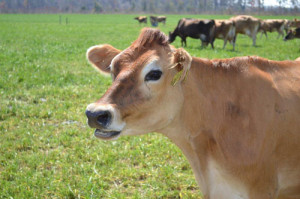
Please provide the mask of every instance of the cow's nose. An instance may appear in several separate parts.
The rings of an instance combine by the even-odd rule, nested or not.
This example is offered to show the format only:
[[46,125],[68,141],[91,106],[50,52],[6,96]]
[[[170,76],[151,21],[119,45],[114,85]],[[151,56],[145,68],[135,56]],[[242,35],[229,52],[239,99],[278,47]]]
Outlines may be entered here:
[[89,110],[85,110],[87,111],[85,112],[88,119],[88,122],[91,127],[97,128],[99,125],[102,128],[106,128],[111,123],[112,115],[109,111],[98,111],[94,112]]

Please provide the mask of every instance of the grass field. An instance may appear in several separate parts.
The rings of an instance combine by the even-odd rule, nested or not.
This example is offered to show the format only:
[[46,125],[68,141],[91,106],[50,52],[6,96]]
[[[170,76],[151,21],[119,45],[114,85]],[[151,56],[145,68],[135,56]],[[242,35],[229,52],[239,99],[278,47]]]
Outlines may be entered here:
[[[85,56],[86,49],[93,45],[101,43],[109,43],[120,49],[128,47],[137,37],[142,27],[133,19],[134,15],[62,15],[62,24],[59,24],[59,15],[0,15],[0,198],[199,198],[201,195],[187,161],[179,149],[166,138],[156,133],[133,137],[122,137],[118,140],[108,142],[97,140],[93,135],[93,130],[86,126],[85,108],[88,104],[98,99],[103,94],[110,84],[111,80],[96,73],[94,69],[87,63]],[[258,37],[257,47],[251,47],[252,42],[250,38],[239,35],[237,41],[237,50],[232,52],[230,43],[225,50],[221,49],[224,42],[218,39],[215,43],[216,50],[209,48],[200,49],[200,41],[188,39],[186,50],[193,56],[209,58],[224,58],[248,55],[257,55],[271,59],[278,60],[294,59],[300,56],[300,40],[294,40],[286,42],[276,39],[278,33],[271,33],[268,39]],[[179,19],[183,17],[208,18],[229,18],[229,16],[195,16],[169,15],[167,21],[167,25],[158,27],[167,34],[174,29]],[[178,37],[174,45],[180,48],[180,41]],[[285,18],[283,17],[265,17],[260,18]],[[70,23],[65,24],[66,17]]]

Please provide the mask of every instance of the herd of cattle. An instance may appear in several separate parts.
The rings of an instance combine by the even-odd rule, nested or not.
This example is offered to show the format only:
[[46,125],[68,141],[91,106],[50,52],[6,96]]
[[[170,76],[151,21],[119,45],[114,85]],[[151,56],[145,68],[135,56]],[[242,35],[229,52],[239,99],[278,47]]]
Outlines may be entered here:
[[[157,26],[159,22],[164,24],[165,26],[166,21],[166,17],[164,16],[150,16],[150,21],[152,25],[153,26]],[[141,16],[133,18],[139,22],[139,24],[145,23],[146,25],[147,23],[147,16]]]
[[[228,40],[233,46],[233,50],[235,50],[236,39],[238,34],[244,34],[252,38],[253,46],[257,45],[256,44],[256,37],[259,32],[261,32],[261,36],[264,34],[267,38],[267,32],[278,32],[278,38],[283,36],[285,41],[295,38],[300,38],[300,21],[296,19],[292,20],[282,19],[267,19],[265,20],[256,18],[252,16],[244,15],[239,15],[231,18],[227,20],[208,19],[202,20],[198,19],[186,18],[180,19],[177,26],[173,32],[169,32],[169,42],[172,43],[178,35],[181,39],[181,45],[186,47],[186,38],[189,37],[196,39],[200,39],[202,43],[202,47],[205,45],[211,44],[212,48],[214,48],[213,44],[215,39],[220,39],[224,40],[223,48],[225,48]],[[166,16],[150,16],[151,24],[156,26],[161,21],[164,25],[166,21]],[[143,23],[147,24],[147,16],[140,16],[135,18],[139,23]],[[286,32],[286,36],[284,38],[284,32]]]

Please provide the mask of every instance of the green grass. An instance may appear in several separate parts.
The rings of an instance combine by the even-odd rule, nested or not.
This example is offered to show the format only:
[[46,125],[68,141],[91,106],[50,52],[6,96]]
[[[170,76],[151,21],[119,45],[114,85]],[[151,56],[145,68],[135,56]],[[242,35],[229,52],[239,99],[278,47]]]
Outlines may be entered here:
[[[86,49],[93,45],[101,43],[109,43],[120,49],[128,47],[137,37],[141,28],[133,19],[134,15],[62,15],[63,23],[59,25],[59,15],[0,15],[0,152],[0,198],[181,198],[199,198],[201,195],[187,161],[179,149],[166,138],[158,134],[150,134],[133,137],[122,137],[118,140],[108,142],[97,140],[93,135],[93,130],[87,127],[84,111],[88,104],[98,99],[109,86],[111,82],[109,78],[100,76],[87,62],[85,56]],[[237,41],[237,51],[232,51],[230,43],[225,50],[222,49],[223,41],[219,40],[215,42],[216,50],[209,48],[201,49],[199,40],[187,39],[187,50],[193,56],[209,58],[224,58],[237,56],[256,55],[276,60],[294,59],[300,56],[299,46],[300,40],[296,40],[285,42],[276,39],[278,33],[271,33],[268,40],[264,38],[257,40],[257,47],[251,47],[252,42],[248,37],[240,35]],[[180,18],[185,17],[210,18],[229,18],[229,16],[196,16],[168,15],[167,26],[159,26],[166,33],[173,30]],[[180,41],[178,37],[173,45],[180,48]],[[64,24],[67,16],[69,24]]]

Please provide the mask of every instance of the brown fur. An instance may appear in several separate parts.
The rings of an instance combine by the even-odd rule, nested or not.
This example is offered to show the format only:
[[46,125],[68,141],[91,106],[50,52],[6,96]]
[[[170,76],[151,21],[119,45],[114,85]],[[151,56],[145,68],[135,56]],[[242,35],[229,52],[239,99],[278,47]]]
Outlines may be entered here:
[[261,25],[259,31],[261,31],[267,38],[267,32],[272,32],[277,31],[278,33],[278,39],[281,35],[282,37],[284,36],[284,32],[286,23],[286,20],[282,19],[266,19],[261,21]]
[[155,22],[159,23],[160,22],[164,24],[165,25],[167,17],[163,16],[150,16],[150,19],[152,23],[156,23]]
[[141,16],[133,18],[139,22],[139,24],[145,23],[146,25],[147,23],[147,16]]
[[138,38],[131,46],[131,48],[136,49],[138,53],[141,49],[145,49],[151,47],[155,44],[161,45],[163,46],[167,46],[168,42],[168,40],[162,32],[158,31],[152,31],[152,29],[143,29],[141,32],[140,36]]
[[[300,198],[300,106],[300,61],[273,61],[258,57],[241,57],[226,59],[219,59],[211,60],[192,57],[183,49],[175,49],[171,46],[161,44],[161,34],[155,29],[147,29],[138,40],[143,41],[147,40],[146,36],[154,34],[153,45],[148,45],[128,63],[122,61],[127,56],[125,52],[132,48],[131,46],[120,54],[113,62],[114,67],[120,67],[119,72],[111,87],[99,101],[91,106],[95,109],[109,103],[114,104],[116,110],[122,113],[120,119],[127,124],[122,130],[122,135],[136,135],[154,131],[162,133],[171,139],[183,152],[190,163],[205,199],[247,198],[251,199]],[[159,81],[152,83],[144,82],[141,74],[145,66],[154,59],[161,68],[163,75]],[[180,62],[183,68],[189,70],[187,78],[174,86],[170,84],[178,69],[171,66]],[[133,46],[143,42],[135,41]],[[107,59],[103,55],[97,59]]]
[[[252,38],[253,44],[254,47],[256,44],[256,35],[260,26],[261,22],[260,19],[258,19],[254,17],[246,15],[240,15],[230,18],[230,20],[234,21],[236,26],[236,36],[239,34],[243,34],[247,35]],[[236,37],[235,38],[236,40]]]
[[[101,72],[107,73],[110,72],[109,65],[110,65],[110,61],[119,53],[119,50],[115,48],[108,44],[104,44],[104,45],[95,46],[90,48],[87,53],[87,59],[91,61],[92,64],[93,62],[93,66]],[[107,59],[103,59],[104,56]]]
[[233,21],[229,20],[215,20],[215,26],[216,24],[215,30],[215,34],[214,34],[216,38],[223,39],[224,41],[223,50],[226,46],[227,41],[232,42],[233,48],[234,51],[235,49],[234,37],[235,35],[235,24]]
[[290,22],[290,25],[291,27],[300,28],[300,21],[299,20],[295,18],[294,20]]
[[300,27],[293,30],[290,30],[288,31],[286,37],[285,35],[284,41],[290,40],[296,38],[300,38]]

